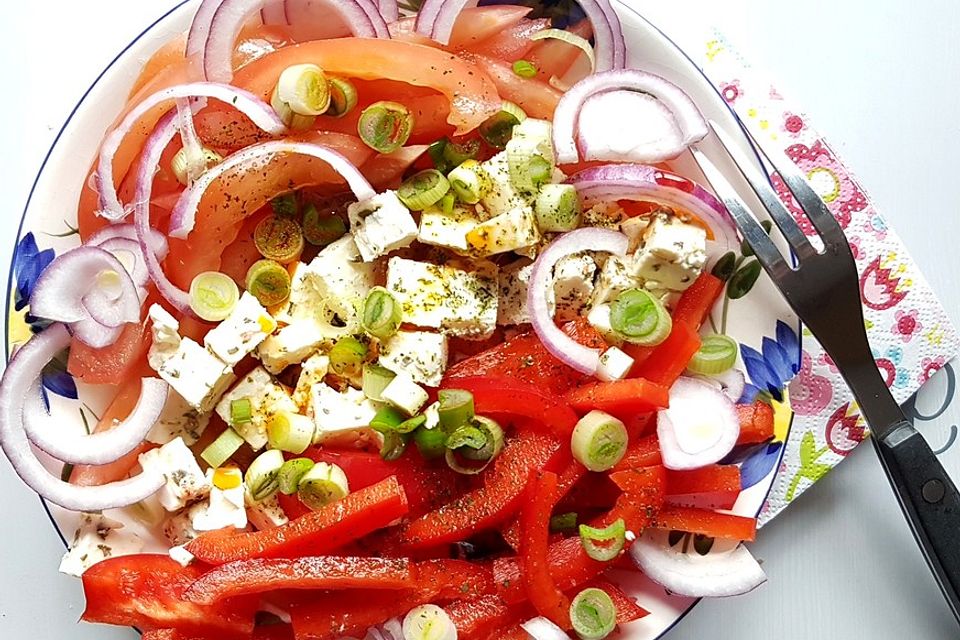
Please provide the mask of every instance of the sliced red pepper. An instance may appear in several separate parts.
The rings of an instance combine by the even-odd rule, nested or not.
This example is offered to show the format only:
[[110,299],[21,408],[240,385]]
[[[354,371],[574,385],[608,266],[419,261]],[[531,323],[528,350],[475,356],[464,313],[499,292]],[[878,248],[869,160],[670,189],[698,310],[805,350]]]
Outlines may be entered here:
[[725,282],[705,270],[681,296],[676,305],[673,315],[673,323],[682,323],[697,331],[706,320],[717,301],[725,286]]
[[674,496],[709,493],[732,492],[737,492],[741,491],[740,468],[734,465],[710,465],[699,469],[684,471],[668,470],[666,474],[666,496]]
[[626,593],[618,586],[606,580],[601,578],[585,585],[585,588],[591,587],[600,589],[606,592],[611,598],[616,609],[616,622],[621,625],[630,623],[643,618],[649,615],[649,611],[637,604],[636,599]]
[[657,529],[680,531],[704,535],[710,537],[746,541],[754,541],[756,537],[756,519],[752,518],[702,509],[676,506],[666,506],[656,516],[650,526]]
[[520,611],[518,607],[508,605],[500,596],[492,595],[476,600],[458,600],[448,604],[444,608],[457,630],[457,640],[482,640],[502,637],[494,631],[502,627],[515,624],[527,611]]
[[628,447],[627,451],[622,459],[613,469],[616,471],[652,466],[661,464],[662,462],[658,438],[656,434],[653,434],[634,440]]
[[[176,629],[161,629],[145,630],[141,636],[142,640],[219,640],[216,635],[206,634],[199,635],[195,633],[180,631]],[[295,640],[292,628],[289,624],[269,624],[255,627],[249,640]]]
[[174,629],[186,634],[205,635],[226,638],[250,638],[254,625],[254,616],[258,606],[257,598],[242,597],[209,605],[193,603],[184,598],[185,592],[204,570],[194,565],[183,567],[165,554],[139,554],[110,558],[94,565],[83,573],[82,580],[87,605],[82,617],[85,621],[153,629]]
[[740,424],[740,434],[737,441],[737,445],[756,444],[768,441],[774,437],[774,411],[772,406],[761,400],[756,400],[755,403],[736,406]]
[[257,532],[235,532],[228,530],[214,531],[203,534],[188,544],[188,550],[201,561],[217,565],[238,560],[273,557],[295,557],[324,554],[385,526],[406,514],[408,506],[403,490],[394,476],[372,486],[352,492],[344,498],[321,509],[276,528]]
[[570,628],[569,613],[570,602],[554,583],[547,560],[549,540],[549,524],[557,493],[557,475],[549,472],[542,472],[530,481],[524,506],[521,511],[521,551],[520,556],[523,569],[523,578],[528,598],[538,613],[546,617],[563,629]]
[[473,394],[476,412],[483,415],[503,415],[526,418],[544,426],[545,430],[556,434],[565,439],[569,437],[578,420],[578,416],[562,398],[546,392],[534,385],[503,377],[473,376],[443,382],[446,388],[455,388],[468,390]]
[[571,391],[566,396],[566,402],[577,411],[585,412],[596,409],[608,412],[639,412],[643,413],[667,407],[669,402],[669,391],[667,387],[654,381],[642,377],[608,382],[596,382],[587,384]]
[[682,375],[691,359],[701,347],[701,340],[697,330],[685,323],[675,322],[670,334],[640,365],[634,366],[630,373],[632,378],[644,378],[652,382],[657,383],[669,388]]
[[558,440],[536,432],[522,431],[515,436],[508,438],[504,450],[495,460],[491,469],[484,473],[483,486],[467,493],[447,504],[412,521],[402,530],[400,538],[403,545],[411,549],[432,547],[465,539],[477,531],[494,528],[519,510],[527,482],[534,471],[549,468],[562,447]]
[[[578,462],[571,460],[563,469],[558,478],[557,487],[556,502],[560,502],[587,473],[586,468]],[[501,534],[506,542],[515,550],[519,550],[521,538],[521,531],[520,520],[516,519],[501,530]]]
[[295,559],[263,559],[243,560],[222,565],[208,572],[194,582],[184,595],[187,600],[201,604],[211,604],[225,598],[280,589],[331,589],[336,590],[369,588],[394,590],[408,588],[414,583],[410,563],[407,559],[323,556],[312,556]]

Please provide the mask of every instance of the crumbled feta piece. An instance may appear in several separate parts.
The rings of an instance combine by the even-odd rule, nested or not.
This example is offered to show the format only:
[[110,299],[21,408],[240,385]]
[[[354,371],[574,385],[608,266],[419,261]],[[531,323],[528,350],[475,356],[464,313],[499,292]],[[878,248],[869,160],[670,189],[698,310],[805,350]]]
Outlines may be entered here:
[[387,191],[365,201],[348,205],[348,215],[354,240],[364,261],[368,263],[393,250],[409,246],[416,237],[418,232],[417,225],[406,206],[402,203],[394,191]]
[[328,341],[328,337],[319,324],[312,320],[304,320],[297,321],[282,328],[276,333],[267,337],[258,347],[257,354],[266,369],[273,374],[278,374],[289,366],[300,363],[309,357]]
[[492,217],[508,212],[517,207],[530,207],[536,194],[519,191],[515,188],[510,177],[509,164],[506,151],[503,151],[480,164],[491,180],[491,186],[481,199],[482,206]]
[[188,566],[195,560],[195,556],[186,549],[185,545],[172,546],[168,551],[169,557],[185,568]]
[[167,517],[168,513],[161,504],[159,499],[159,495],[156,493],[140,501],[127,507],[123,510],[125,514],[129,514],[130,516],[152,528],[156,527],[162,521]]
[[361,391],[348,386],[341,394],[327,384],[321,383],[312,388],[312,404],[314,421],[316,426],[315,441],[320,442],[331,435],[341,432],[367,428],[377,412],[377,405],[366,397]]
[[592,307],[586,319],[609,344],[618,345],[622,344],[623,338],[614,331],[611,324],[611,306],[605,303]]
[[428,393],[412,379],[410,375],[404,372],[400,372],[391,380],[381,393],[381,400],[391,404],[409,415],[414,415],[422,408],[429,398]]
[[479,224],[467,234],[467,239],[472,249],[481,255],[487,256],[516,250],[535,245],[542,239],[533,209],[528,205],[520,205],[509,210]]
[[628,250],[629,253],[633,253],[642,245],[644,233],[650,224],[650,216],[635,216],[628,218],[620,223],[620,231],[629,239]]
[[254,501],[248,491],[245,496],[246,503],[247,517],[250,523],[258,530],[265,530],[275,528],[287,524],[289,520],[282,508],[279,502],[277,495],[273,494],[259,501]]
[[631,264],[633,275],[645,282],[644,287],[651,290],[660,289],[682,292],[695,281],[706,264],[706,233],[702,228],[682,222],[676,218],[660,215],[653,219],[645,232],[643,245],[635,254]]
[[433,387],[439,386],[446,368],[449,354],[447,337],[441,334],[416,331],[399,331],[380,345],[379,363],[395,373],[406,372],[418,383]]
[[556,319],[560,321],[567,321],[578,317],[584,309],[588,308],[594,289],[594,278],[597,270],[597,266],[593,258],[586,254],[578,254],[564,257],[558,261],[554,268],[553,275],[553,287],[556,309]]
[[164,536],[172,546],[181,546],[186,544],[198,537],[199,533],[193,526],[193,519],[207,510],[208,504],[204,501],[195,504],[186,509],[173,514],[164,522],[162,530]]
[[476,215],[468,208],[457,206],[452,213],[446,213],[435,207],[429,208],[421,213],[419,230],[417,239],[420,243],[447,248],[460,253],[466,253],[471,249],[467,239],[467,234],[475,228],[480,222]]
[[[193,528],[198,531],[207,531],[216,530],[231,526],[240,529],[247,527],[247,515],[245,501],[246,489],[241,479],[235,486],[227,488],[218,487],[213,481],[214,470],[210,468],[207,472],[207,480],[212,485],[206,509],[193,515],[192,520]],[[237,474],[241,473],[236,469]]]
[[312,387],[321,383],[328,372],[330,361],[328,356],[323,354],[315,354],[302,363],[300,375],[292,397],[295,403],[302,409],[307,409],[310,405]]
[[624,259],[614,256],[609,256],[600,270],[591,300],[591,307],[613,301],[621,292],[631,289],[641,287],[641,282],[631,274],[630,269]]
[[188,404],[202,413],[208,412],[226,389],[235,379],[232,368],[199,344],[189,338],[185,338],[180,341],[177,350],[164,359],[156,370],[160,377],[168,383]]
[[358,324],[358,310],[370,289],[376,284],[376,273],[374,264],[361,261],[360,251],[352,235],[348,234],[326,247],[307,265],[298,266],[292,279],[289,303],[282,317],[289,323],[301,319],[310,319],[329,322],[333,313],[345,328],[338,329],[331,324],[328,328],[333,338],[349,332],[349,328]]
[[[217,414],[229,425],[256,451],[262,449],[267,443],[267,434],[266,425],[271,416],[281,411],[297,412],[298,408],[284,387],[275,381],[271,375],[262,367],[257,367],[241,379],[230,391],[226,393],[216,407]],[[231,420],[231,405],[234,400],[238,400],[247,398],[251,404],[251,421],[234,425]]]
[[443,265],[421,262],[395,257],[388,262],[386,286],[401,305],[403,321],[422,327],[437,328],[447,334],[482,339],[490,336],[496,327],[497,309],[497,267],[490,262],[480,262],[470,265],[468,270],[453,262]]
[[194,445],[207,427],[210,417],[209,413],[202,414],[187,403],[179,393],[169,392],[161,414],[159,418],[146,437],[147,441],[157,444],[165,444],[180,436],[187,445]]
[[179,333],[179,324],[177,320],[158,304],[152,304],[148,312],[151,323],[151,331],[152,341],[148,354],[148,363],[152,369],[159,370],[165,362],[175,355],[179,349],[181,340]]
[[143,541],[135,534],[121,531],[125,526],[121,523],[110,519],[100,514],[84,513],[81,517],[79,526],[68,551],[62,558],[59,568],[59,572],[79,578],[89,567],[108,558],[139,553],[143,548]]
[[139,463],[144,470],[155,470],[164,476],[165,482],[158,493],[160,503],[167,511],[175,511],[206,496],[210,490],[210,484],[201,469],[192,451],[187,447],[182,438],[177,438],[162,446],[139,455]]
[[500,269],[498,277],[498,292],[497,325],[516,325],[530,322],[530,316],[527,310],[527,299],[529,284],[533,269],[533,263],[529,260],[524,258],[513,262]]
[[423,413],[425,420],[423,427],[427,429],[431,429],[439,427],[440,423],[439,414],[439,402],[435,401],[424,409]]
[[596,376],[603,381],[608,381],[620,380],[626,377],[629,373],[634,363],[634,359],[614,345],[600,355]]
[[627,216],[623,209],[615,202],[603,202],[595,205],[583,212],[582,226],[587,226],[617,230],[619,230],[621,225],[627,218]]
[[231,366],[236,364],[250,353],[276,329],[276,322],[273,318],[254,296],[248,292],[244,292],[229,316],[206,334],[204,344],[212,353]]

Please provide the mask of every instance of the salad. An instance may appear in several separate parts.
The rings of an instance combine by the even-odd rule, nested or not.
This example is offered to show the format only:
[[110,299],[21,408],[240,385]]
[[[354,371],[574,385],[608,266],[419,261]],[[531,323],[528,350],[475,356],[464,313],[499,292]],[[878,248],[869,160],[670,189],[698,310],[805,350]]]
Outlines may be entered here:
[[[648,613],[620,582],[617,572],[639,571],[672,593],[694,597],[740,595],[766,578],[742,542],[755,539],[756,520],[729,512],[741,491],[740,468],[725,461],[736,446],[763,443],[774,436],[774,411],[764,398],[746,400],[736,341],[714,329],[711,313],[726,289],[758,275],[733,254],[740,244],[725,209],[708,191],[666,165],[710,131],[693,101],[668,80],[629,65],[622,28],[608,0],[581,0],[581,20],[552,20],[522,6],[465,7],[465,0],[424,0],[415,16],[403,17],[395,0],[202,0],[188,32],[164,45],[147,61],[91,166],[77,207],[80,245],[59,255],[40,272],[28,301],[36,333],[12,355],[0,385],[0,446],[22,480],[46,500],[82,515],[60,570],[83,581],[86,621],[139,627],[148,640],[389,638],[399,640],[606,638],[625,633]],[[91,433],[65,432],[41,385],[45,369],[62,356],[75,379],[112,390],[113,399]],[[63,478],[50,474],[37,452],[65,464]],[[685,549],[717,544],[725,552],[691,557]]]

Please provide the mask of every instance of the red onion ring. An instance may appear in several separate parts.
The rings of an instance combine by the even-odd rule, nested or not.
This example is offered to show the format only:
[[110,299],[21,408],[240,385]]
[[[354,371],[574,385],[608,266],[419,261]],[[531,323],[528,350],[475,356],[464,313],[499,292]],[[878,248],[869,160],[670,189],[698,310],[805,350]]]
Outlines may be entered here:
[[597,228],[581,228],[558,237],[543,251],[534,264],[528,289],[527,306],[533,328],[543,344],[552,355],[572,368],[589,375],[595,374],[599,361],[600,351],[582,345],[563,332],[555,323],[546,294],[550,287],[553,268],[559,260],[566,256],[587,250],[602,251],[621,256],[626,254],[629,242],[626,236],[618,232]]
[[113,158],[122,141],[145,113],[166,102],[172,103],[178,99],[203,97],[215,99],[234,106],[260,128],[273,135],[282,135],[288,130],[270,105],[251,93],[226,84],[203,82],[195,82],[173,86],[148,96],[131,110],[116,129],[108,134],[102,144],[96,174],[96,186],[99,196],[101,209],[98,214],[112,221],[123,219],[128,212],[118,198],[113,172]]
[[397,0],[378,0],[378,6],[379,12],[383,18],[388,23],[396,22],[399,18],[399,6]]
[[[202,1],[195,14],[188,33],[185,53],[188,58],[196,56],[202,57],[214,15],[224,0],[202,0]],[[202,58],[199,63],[202,69]]]
[[53,457],[66,463],[100,465],[112,462],[127,454],[141,444],[153,426],[160,417],[167,397],[168,387],[167,383],[157,378],[143,378],[140,396],[134,409],[126,419],[110,430],[91,434],[77,434],[65,433],[59,421],[48,413],[42,399],[39,380],[34,382],[27,396],[23,411],[23,426],[28,439],[37,447]]
[[[670,389],[669,408],[660,410],[657,417],[657,430],[664,467],[674,470],[686,470],[700,468],[720,461],[731,451],[736,444],[740,431],[740,424],[733,402],[719,389],[709,384],[690,378],[680,378]],[[710,428],[712,440],[704,439],[705,426]],[[695,438],[701,438],[703,442],[697,442]]]
[[376,192],[359,169],[349,162],[344,156],[330,148],[318,144],[285,140],[277,140],[250,146],[228,157],[224,161],[205,172],[196,182],[183,192],[175,206],[171,215],[170,237],[185,238],[194,227],[196,211],[204,194],[209,186],[227,172],[259,164],[272,155],[284,153],[304,155],[317,158],[326,162],[345,179],[358,200],[362,201],[373,197]]
[[571,640],[569,635],[561,628],[547,618],[542,616],[538,616],[530,619],[521,624],[522,629],[535,640]]
[[290,25],[286,12],[286,0],[267,0],[261,10],[261,16],[262,22],[266,25]]
[[715,245],[711,249],[711,253],[725,252],[736,248],[739,244],[734,224],[727,209],[714,195],[698,184],[671,172],[646,165],[630,164],[612,164],[589,168],[572,175],[567,181],[575,186],[584,205],[589,206],[598,202],[617,200],[636,200],[653,202],[690,212],[709,226],[713,233]]
[[[143,252],[137,240],[128,238],[114,237],[106,240],[99,244],[99,248],[106,250],[116,257],[128,272],[136,286],[143,287],[149,280],[149,274]],[[128,265],[125,261],[128,257],[133,263]]]
[[[635,69],[628,69],[595,73],[576,83],[563,95],[556,108],[553,123],[553,140],[559,164],[575,163],[581,160],[576,140],[577,128],[583,129],[584,124],[579,122],[584,103],[592,96],[610,91],[625,90],[640,92],[656,98],[674,117],[683,136],[679,143],[684,148],[704,138],[709,131],[706,121],[690,97],[674,84],[659,76]],[[598,62],[599,69],[599,50],[597,50]]]
[[[115,224],[106,226],[97,231],[86,240],[85,244],[89,246],[100,246],[108,240],[115,238],[129,239],[138,242],[137,232],[133,224],[128,223],[124,224]],[[154,229],[150,229],[147,238],[152,252],[161,260],[165,258],[169,248],[166,236],[162,233]]]
[[165,481],[163,475],[155,472],[143,472],[132,478],[97,486],[77,486],[64,482],[50,474],[32,452],[22,424],[24,401],[46,365],[60,352],[69,345],[70,336],[64,325],[57,323],[36,334],[13,355],[0,382],[0,446],[18,475],[28,486],[44,498],[64,508],[75,511],[95,511],[126,506],[140,501],[156,493]]
[[96,349],[103,348],[116,342],[123,330],[123,326],[115,327],[108,327],[98,322],[90,316],[79,321],[71,323],[67,326],[70,333],[79,340],[88,346]]

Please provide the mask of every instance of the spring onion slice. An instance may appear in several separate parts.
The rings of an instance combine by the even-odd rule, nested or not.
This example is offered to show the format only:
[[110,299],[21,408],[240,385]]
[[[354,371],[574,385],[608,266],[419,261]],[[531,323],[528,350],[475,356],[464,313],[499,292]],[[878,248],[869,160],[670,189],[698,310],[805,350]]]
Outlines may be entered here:
[[474,475],[483,471],[502,450],[504,445],[504,436],[502,428],[494,421],[484,417],[476,416],[467,424],[458,428],[447,438],[445,457],[448,466],[453,470],[461,474]]
[[414,441],[423,458],[434,459],[444,455],[446,451],[447,434],[440,428],[433,428],[419,427],[413,434]]
[[322,69],[318,65],[308,63],[290,66],[281,73],[277,85],[277,94],[279,99],[288,105],[293,112],[302,116],[317,116],[326,112],[330,104],[331,97],[328,80]]
[[437,605],[428,604],[418,606],[408,612],[403,621],[402,626],[403,640],[457,640],[457,630],[452,620],[444,610]]
[[411,437],[410,434],[405,434],[395,431],[391,431],[383,435],[383,442],[381,446],[380,455],[383,460],[390,461],[398,459],[404,452]]
[[397,408],[390,406],[382,406],[372,418],[369,426],[376,431],[380,433],[385,434],[398,431],[398,427],[403,423],[406,418],[405,414]]
[[381,101],[368,106],[361,114],[358,124],[358,133],[365,144],[381,153],[391,153],[404,145],[408,139],[413,127],[413,116],[405,106],[395,102]]
[[284,463],[283,453],[277,449],[271,449],[262,453],[254,459],[247,469],[244,479],[251,498],[257,503],[275,494],[279,487],[278,475]]
[[534,78],[537,74],[537,67],[532,63],[526,60],[521,59],[516,61],[512,64],[512,70],[517,75],[524,78]]
[[596,561],[607,562],[617,557],[624,547],[626,539],[625,521],[621,518],[606,527],[601,529],[582,524],[579,527],[579,534],[582,545],[588,556]]
[[201,151],[201,158],[198,160],[191,158],[189,151],[185,146],[176,153],[171,161],[171,168],[176,178],[181,185],[188,186],[191,182],[190,171],[192,167],[198,166],[205,170],[223,161],[223,157],[219,154],[209,148],[203,147]]
[[474,399],[471,392],[460,389],[443,389],[438,392],[439,409],[438,407],[440,426],[448,433],[469,422],[475,416]]
[[508,141],[512,138],[514,126],[520,123],[522,119],[518,118],[513,112],[501,107],[501,111],[495,114],[482,123],[479,128],[479,132],[482,138],[491,146],[497,149],[504,149]]
[[375,401],[382,401],[381,394],[397,374],[380,365],[368,363],[363,365],[362,374],[362,390],[366,397]]
[[276,196],[270,200],[270,206],[274,216],[286,218],[294,218],[298,215],[299,207],[296,194],[292,192]]
[[196,315],[204,320],[215,322],[223,321],[233,310],[239,299],[239,291],[235,282],[228,276],[222,273],[214,271],[207,271],[199,274],[192,280],[189,293],[190,307]]
[[557,533],[571,532],[577,529],[578,514],[575,512],[566,512],[568,513],[559,514],[551,517],[549,525],[550,532]]
[[371,289],[366,298],[364,304],[362,318],[363,329],[372,336],[384,340],[395,334],[402,321],[401,306],[391,293],[383,287],[378,286]]
[[298,454],[302,453],[313,441],[315,430],[315,425],[309,417],[288,411],[278,411],[268,418],[266,426],[268,441],[271,447],[278,450]]
[[416,211],[421,211],[437,203],[450,190],[450,185],[446,177],[439,171],[435,169],[428,169],[418,173],[404,181],[397,190],[397,196],[409,209]]
[[254,263],[247,271],[245,285],[247,290],[258,299],[263,306],[268,307],[282,303],[290,296],[291,278],[286,268],[274,260],[264,259]]
[[669,336],[672,329],[672,318],[660,300],[645,290],[641,289],[630,289],[621,293],[611,304],[610,320],[613,330],[626,341],[643,346],[654,346],[662,343]]
[[550,28],[538,32],[529,37],[531,40],[536,41],[550,38],[557,39],[577,47],[581,49],[586,55],[590,63],[590,70],[592,74],[596,67],[596,61],[593,47],[586,39],[576,34],[560,29]]
[[735,364],[739,348],[737,342],[728,336],[720,334],[709,334],[701,338],[701,346],[688,365],[688,369],[694,373],[702,375],[716,375],[729,370]]
[[456,195],[452,192],[448,192],[437,204],[438,207],[444,215],[452,215],[456,202]]
[[210,467],[215,468],[219,467],[231,457],[245,442],[243,438],[233,429],[228,427],[209,445],[201,452],[200,456]]
[[243,425],[252,421],[252,401],[248,398],[239,398],[231,401],[230,408],[230,422],[231,426]]
[[609,635],[614,630],[616,623],[617,610],[610,596],[603,589],[593,588],[587,588],[580,592],[573,600],[570,607],[570,617],[574,630],[582,640],[601,640]]
[[396,431],[400,433],[412,433],[426,423],[426,416],[422,414],[419,414],[406,419],[397,426]]
[[450,172],[448,176],[449,185],[455,193],[457,199],[466,204],[476,204],[492,189],[492,182],[488,174],[476,160],[466,160]]
[[302,232],[306,241],[313,245],[323,247],[342,237],[347,232],[346,223],[337,215],[321,215],[315,205],[309,204],[305,209],[303,219]]
[[308,458],[294,458],[284,462],[279,471],[277,477],[279,491],[285,495],[292,495],[296,493],[301,479],[315,465],[314,461]]
[[356,107],[358,100],[358,96],[356,88],[351,82],[346,79],[335,76],[328,76],[330,97],[330,102],[326,115],[334,117],[342,117],[346,115]]
[[330,366],[333,371],[339,375],[347,377],[362,375],[362,364],[368,353],[368,346],[353,336],[344,336],[336,342],[329,352]]
[[573,185],[548,183],[541,186],[536,198],[534,207],[540,231],[555,232],[566,232],[577,228],[580,224],[582,212],[578,195],[576,189]]
[[254,242],[257,249],[264,258],[274,260],[282,264],[293,262],[299,258],[304,248],[304,237],[300,225],[294,220],[288,217],[268,216],[257,225],[254,232]]
[[501,111],[511,115],[517,120],[517,123],[521,123],[527,119],[527,114],[520,106],[512,102],[505,100],[501,102]]
[[319,509],[328,504],[344,498],[349,492],[348,480],[343,470],[338,465],[320,462],[314,465],[307,473],[302,476],[298,485],[298,496],[305,505],[314,510]]
[[293,130],[300,131],[306,130],[312,127],[316,120],[315,116],[302,115],[295,112],[289,104],[281,99],[279,95],[278,86],[271,95],[270,103],[278,118],[288,127]]
[[598,410],[594,410],[582,417],[574,428],[571,438],[571,447],[574,457],[588,469],[596,472],[608,470],[617,464],[625,454],[628,441],[628,434],[623,422],[611,415]]

